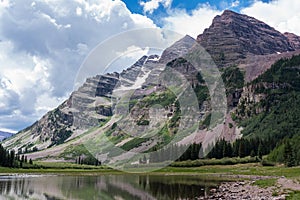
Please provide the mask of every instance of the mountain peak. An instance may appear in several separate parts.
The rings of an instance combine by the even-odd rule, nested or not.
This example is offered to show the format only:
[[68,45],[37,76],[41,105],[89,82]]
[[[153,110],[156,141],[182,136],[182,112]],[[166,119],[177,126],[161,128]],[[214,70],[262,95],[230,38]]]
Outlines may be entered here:
[[245,58],[249,55],[264,55],[292,51],[297,50],[291,44],[287,37],[267,24],[252,17],[234,12],[226,9],[223,14],[215,17],[211,26],[205,30],[202,34],[197,37],[197,41],[210,53],[218,66],[227,66],[228,64],[232,65],[240,60]]
[[224,10],[224,11],[221,16],[222,17],[226,17],[237,16],[242,15],[231,10]]
[[234,21],[241,20],[245,20],[252,23],[261,23],[265,25],[266,25],[265,23],[257,19],[256,19],[253,17],[243,14],[235,12],[231,10],[226,10],[220,15],[222,16],[218,15],[214,18],[215,20],[220,19],[224,21],[225,20]]
[[188,53],[188,52],[196,42],[196,40],[190,36],[189,35],[185,35],[185,36],[166,49],[164,51],[162,54],[160,61],[160,63],[166,63],[174,59],[182,56]]

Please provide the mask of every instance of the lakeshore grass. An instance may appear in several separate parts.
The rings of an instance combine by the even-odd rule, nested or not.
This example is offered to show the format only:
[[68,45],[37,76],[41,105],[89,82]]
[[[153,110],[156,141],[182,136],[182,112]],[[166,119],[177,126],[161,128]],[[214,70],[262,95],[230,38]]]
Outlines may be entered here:
[[[295,167],[287,168],[283,166],[264,166],[260,163],[246,163],[248,164],[225,165],[209,165],[197,167],[166,167],[156,171],[145,173],[136,173],[136,174],[156,176],[166,176],[170,175],[175,176],[175,175],[182,176],[196,176],[205,182],[213,182],[211,181],[221,182],[242,181],[251,179],[251,176],[257,176],[266,177],[261,180],[257,180],[252,184],[264,188],[275,186],[279,177],[283,177],[294,180],[300,180],[300,167]],[[35,162],[35,168],[28,169],[10,168],[6,168],[0,167],[0,175],[23,174],[44,174],[74,176],[89,176],[112,175],[123,175],[128,173],[109,168],[104,166],[98,166],[82,165],[71,163],[55,163]],[[300,191],[289,191],[291,190],[285,192],[288,193],[287,199],[300,199]],[[274,191],[274,196],[278,195],[276,191]],[[139,171],[143,171],[140,168]]]
[[[196,167],[166,167],[156,171],[147,173],[145,174],[158,174],[162,175],[164,174],[197,175],[209,175],[213,174],[218,175],[245,175],[268,176],[275,176],[279,177],[283,176],[287,178],[300,179],[300,167],[287,168],[283,166],[263,166],[259,163],[249,163],[247,164],[225,165],[211,165]],[[25,169],[15,168],[6,168],[0,167],[0,173],[56,173],[60,174],[69,173],[87,174],[91,174],[116,173],[126,173],[116,170],[112,169],[108,167],[103,166],[99,166],[81,165],[70,163],[53,163],[37,162],[35,164],[36,168]]]
[[266,179],[258,180],[253,183],[253,185],[256,185],[262,188],[266,188],[271,187],[276,185],[277,181],[277,180],[276,178],[272,178],[270,179]]
[[288,200],[299,200],[300,198],[300,191],[294,191],[288,194],[290,195],[285,198]]

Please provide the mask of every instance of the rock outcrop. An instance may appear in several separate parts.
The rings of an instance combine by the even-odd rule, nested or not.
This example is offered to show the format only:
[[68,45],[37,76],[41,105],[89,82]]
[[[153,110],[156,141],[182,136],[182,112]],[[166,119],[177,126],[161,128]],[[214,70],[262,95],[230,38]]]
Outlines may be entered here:
[[220,16],[216,16],[213,21],[212,25],[207,29],[205,29],[204,33],[197,37],[197,41],[210,53],[217,65],[222,67],[239,63],[239,60],[246,58],[249,55],[263,55],[286,52],[295,50],[296,45],[292,45],[287,37],[268,25],[252,17],[236,13],[232,11],[227,10]]
[[161,56],[160,61],[160,63],[166,63],[171,61],[179,57],[181,57],[188,53],[191,48],[196,44],[196,40],[193,38],[187,35],[185,37],[176,42],[171,46],[164,50],[164,51]]
[[289,33],[287,32],[283,34],[288,38],[288,39],[291,45],[294,49],[300,49],[300,37],[292,33]]

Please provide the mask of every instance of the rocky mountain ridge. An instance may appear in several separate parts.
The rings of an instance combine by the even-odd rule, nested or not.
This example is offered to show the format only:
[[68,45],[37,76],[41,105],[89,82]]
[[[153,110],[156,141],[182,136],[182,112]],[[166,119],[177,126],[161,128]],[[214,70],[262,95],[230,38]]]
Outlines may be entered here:
[[238,14],[227,9],[221,16],[216,16],[213,20],[212,26],[204,30],[204,32],[197,37],[197,41],[209,52],[218,66],[227,66],[239,63],[240,60],[244,59],[250,55],[264,55],[280,53],[292,51],[299,49],[298,39],[296,35],[288,34],[285,35],[266,24],[252,17],[246,15]]
[[[205,118],[209,118],[210,105],[207,88],[201,77],[192,65],[185,60],[184,56],[192,51],[194,46],[199,44],[205,48],[212,57],[224,76],[229,111],[224,123],[215,127],[215,129],[222,132],[221,136],[231,141],[241,136],[241,131],[232,118],[230,111],[237,109],[244,99],[249,99],[257,103],[264,98],[255,96],[253,88],[243,86],[247,83],[252,81],[271,67],[278,59],[291,57],[300,53],[300,37],[289,33],[282,34],[266,24],[249,16],[238,14],[231,11],[224,11],[223,15],[215,17],[211,26],[195,39],[186,36],[164,51],[161,56],[154,55],[142,57],[132,66],[120,73],[111,73],[88,78],[83,85],[71,94],[70,98],[55,109],[47,113],[38,121],[31,126],[25,129],[10,139],[4,142],[4,146],[9,149],[13,149],[20,153],[31,153],[27,156],[36,159],[49,158],[50,155],[57,159],[72,159],[72,150],[81,145],[84,138],[88,139],[100,137],[105,134],[113,140],[115,144],[128,150],[133,149],[139,152],[151,149],[163,142],[160,138],[154,138],[150,141],[141,139],[137,141],[124,133],[115,126],[118,120],[114,111],[114,101],[120,98],[129,91],[135,90],[129,103],[133,116],[132,121],[140,125],[149,125],[149,107],[153,104],[165,104],[163,114],[167,116],[169,127],[164,127],[162,135],[166,137],[166,130],[171,136],[177,133],[180,117],[176,104],[176,100],[169,91],[159,83],[159,77],[167,66],[175,69],[185,77],[193,87],[200,103],[200,117],[205,121],[199,125],[201,129],[194,138],[195,142],[200,143],[216,130],[206,130]],[[181,144],[189,143],[192,137],[182,138]],[[142,104],[136,104],[137,100],[142,100]],[[108,152],[100,156],[107,156]]]
[[289,33],[287,32],[283,34],[288,38],[288,39],[291,45],[294,49],[300,49],[300,37],[293,33]]

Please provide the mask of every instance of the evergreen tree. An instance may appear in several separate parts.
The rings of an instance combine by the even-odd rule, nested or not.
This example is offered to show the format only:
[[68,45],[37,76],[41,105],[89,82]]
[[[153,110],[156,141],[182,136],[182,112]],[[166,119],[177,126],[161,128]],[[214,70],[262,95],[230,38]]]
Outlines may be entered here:
[[288,140],[287,140],[284,147],[284,162],[285,166],[290,167],[295,166],[296,162],[292,146]]
[[246,151],[245,140],[243,139],[240,140],[239,151],[238,150],[239,153],[238,154],[240,158],[244,158],[246,155]]
[[253,150],[251,150],[250,154],[250,158],[251,156],[252,158],[256,156],[255,151]]
[[143,163],[146,164],[147,163],[147,159],[145,155],[143,157]]
[[15,157],[15,153],[13,149],[11,152],[10,150],[10,167],[14,167]]
[[259,159],[262,159],[263,153],[263,147],[261,142],[260,142],[258,147],[258,151],[257,155]]
[[232,146],[229,142],[225,142],[224,145],[223,156],[226,157],[232,157]]

